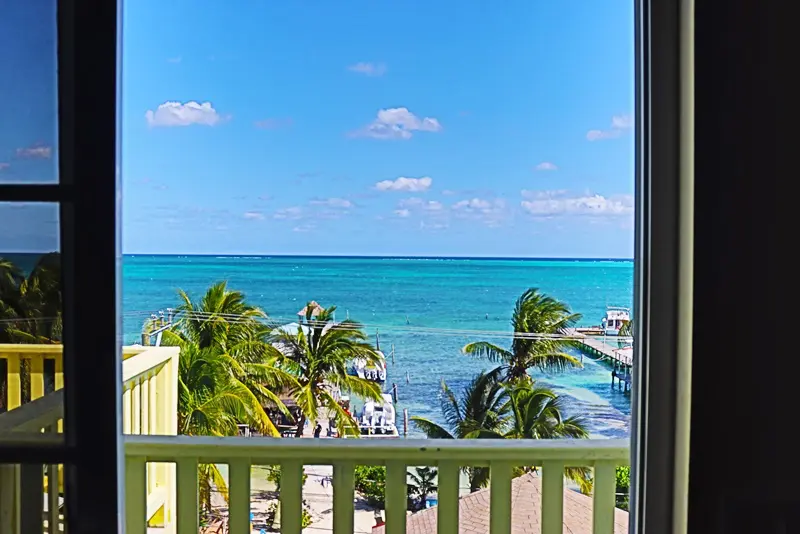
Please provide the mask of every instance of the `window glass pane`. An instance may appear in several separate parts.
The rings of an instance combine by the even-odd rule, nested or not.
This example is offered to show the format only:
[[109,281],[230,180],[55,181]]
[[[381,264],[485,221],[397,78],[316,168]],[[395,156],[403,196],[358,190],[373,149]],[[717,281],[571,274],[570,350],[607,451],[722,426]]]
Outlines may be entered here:
[[52,183],[58,181],[57,153],[57,66],[56,43],[56,0],[37,0],[29,1],[11,0],[0,3],[0,183]]
[[0,220],[3,227],[0,231],[0,447],[32,441],[60,440],[50,434],[61,433],[63,373],[62,348],[62,285],[59,234],[58,203],[0,203]]
[[[485,524],[489,509],[468,509],[529,491],[504,517],[493,514],[495,531],[511,516],[515,531],[552,530],[553,519],[539,521],[542,495],[564,500],[566,530],[589,531],[593,515],[627,527],[634,278],[634,24],[633,3],[573,5],[515,0],[497,7],[475,2],[294,4],[231,2],[198,11],[188,3],[146,0],[125,3],[122,83],[123,333],[127,351],[143,353],[141,369],[171,357],[164,349],[179,350],[178,378],[166,371],[165,379],[182,384],[174,428],[189,436],[248,436],[271,459],[265,435],[291,439],[337,439],[345,447],[358,447],[368,440],[457,438],[448,442],[482,447],[476,438],[508,439],[503,445],[427,472],[423,457],[403,465],[402,441],[389,459],[398,465],[356,471],[357,529],[381,525],[383,504],[411,510],[409,530],[431,531],[425,510],[463,494],[461,521]],[[300,456],[296,465],[250,476],[261,510],[277,509],[276,492],[302,483],[310,520],[323,530],[333,504],[328,479],[336,470]],[[123,381],[123,430],[134,435],[152,433],[152,414],[145,421],[147,394],[162,383],[142,372]],[[204,522],[221,522],[210,485],[224,486],[226,440],[216,448],[220,461],[201,467],[199,487]],[[231,510],[249,504],[231,491]],[[272,519],[256,516],[255,528],[270,528]],[[506,446],[524,449],[514,458],[502,454]],[[529,452],[538,447],[553,452],[548,459]],[[294,522],[304,521],[298,498]],[[360,453],[339,453],[367,463]],[[236,487],[236,465],[227,481]],[[593,511],[592,492],[603,509]]]

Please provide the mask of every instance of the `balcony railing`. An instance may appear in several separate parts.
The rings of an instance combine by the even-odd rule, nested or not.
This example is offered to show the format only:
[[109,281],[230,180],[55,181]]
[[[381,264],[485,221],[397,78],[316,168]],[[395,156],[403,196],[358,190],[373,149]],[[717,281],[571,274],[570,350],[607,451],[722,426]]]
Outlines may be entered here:
[[126,513],[128,534],[146,534],[147,498],[145,471],[149,462],[168,462],[177,465],[177,534],[197,534],[199,530],[198,464],[227,464],[229,476],[229,499],[228,524],[230,534],[250,533],[251,469],[252,465],[281,465],[280,530],[283,534],[300,534],[302,515],[302,474],[304,465],[333,465],[333,534],[352,534],[354,530],[354,466],[377,464],[386,466],[386,534],[405,534],[407,517],[407,466],[438,466],[438,534],[456,534],[459,530],[459,471],[462,466],[484,466],[490,468],[490,530],[492,534],[512,533],[512,472],[516,466],[539,466],[541,475],[541,534],[562,534],[564,527],[564,467],[594,467],[594,481],[591,528],[594,534],[612,534],[615,530],[615,467],[628,464],[629,452],[627,441],[621,440],[346,440],[140,436],[127,436],[125,440],[126,468]]
[[[58,345],[22,345],[0,344],[0,360],[5,360],[5,375],[0,377],[6,388],[7,412],[0,414],[0,439],[7,444],[45,443],[58,444],[63,442],[63,380],[62,347]],[[123,426],[127,434],[173,435],[177,433],[177,399],[178,347],[125,347],[122,354]],[[64,528],[61,511],[64,492],[62,466],[0,465],[0,533],[59,532]],[[174,465],[149,465],[146,474],[146,489],[149,506],[147,520],[152,524],[162,526],[174,523],[173,515],[176,485]],[[48,525],[59,525],[52,532]]]
[[[512,479],[515,466],[536,466],[541,480],[540,525],[542,534],[562,534],[565,524],[565,467],[593,467],[594,490],[589,505],[592,525],[584,530],[596,534],[620,533],[620,523],[615,521],[615,467],[629,464],[627,440],[525,441],[503,440],[354,440],[187,437],[177,435],[177,390],[178,352],[176,348],[129,347],[123,350],[123,422],[126,462],[126,520],[128,533],[198,534],[200,527],[198,464],[227,464],[229,501],[227,520],[230,534],[250,533],[251,493],[251,470],[254,465],[281,465],[280,532],[287,534],[299,534],[303,526],[303,465],[328,465],[333,467],[333,533],[354,533],[354,470],[357,465],[386,465],[386,533],[405,534],[407,523],[407,467],[434,466],[438,468],[437,533],[450,534],[459,532],[459,474],[462,466],[490,467],[489,522],[491,534],[512,533]],[[0,359],[6,359],[6,380],[10,410],[0,416],[0,439],[58,440],[63,412],[60,346],[0,346]],[[58,466],[0,466],[0,533],[53,532],[64,531],[62,508],[63,487]],[[22,380],[23,366],[31,380]],[[52,383],[57,391],[46,393]]]

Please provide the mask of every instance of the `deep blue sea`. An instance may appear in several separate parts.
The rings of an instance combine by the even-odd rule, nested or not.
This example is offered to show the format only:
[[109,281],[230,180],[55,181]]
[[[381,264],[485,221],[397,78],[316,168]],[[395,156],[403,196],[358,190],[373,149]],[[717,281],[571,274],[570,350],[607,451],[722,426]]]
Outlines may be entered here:
[[[230,288],[244,292],[249,302],[262,308],[274,318],[291,321],[308,300],[315,300],[325,307],[337,305],[337,320],[348,316],[365,324],[367,332],[373,336],[379,331],[381,349],[389,355],[394,344],[395,364],[389,363],[387,389],[396,381],[399,389],[398,415],[406,407],[410,414],[440,420],[439,404],[442,379],[457,392],[477,373],[491,365],[460,354],[460,350],[467,342],[485,339],[501,345],[510,342],[498,332],[511,332],[510,319],[515,299],[528,287],[535,287],[569,304],[573,311],[583,314],[582,325],[599,325],[607,305],[632,306],[633,294],[633,263],[629,261],[556,260],[362,258],[301,257],[125,256],[123,263],[124,342],[139,342],[142,323],[153,312],[177,306],[176,289],[182,288],[195,298],[216,281],[227,280]],[[594,437],[628,437],[630,425],[630,397],[610,388],[610,369],[586,357],[583,368],[552,375],[534,374],[564,397],[567,414],[584,416]],[[434,332],[422,330],[430,328],[450,330]]]

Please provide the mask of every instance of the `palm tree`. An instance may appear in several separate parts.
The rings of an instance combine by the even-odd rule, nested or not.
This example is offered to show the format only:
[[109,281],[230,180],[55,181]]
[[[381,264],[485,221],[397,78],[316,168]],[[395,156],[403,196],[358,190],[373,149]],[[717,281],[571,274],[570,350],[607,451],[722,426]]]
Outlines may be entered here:
[[[214,372],[224,372],[229,378],[226,388],[227,393],[237,395],[241,404],[249,407],[247,413],[234,410],[222,418],[249,424],[254,430],[273,437],[279,437],[280,433],[268,416],[264,406],[273,406],[288,416],[288,410],[275,392],[295,386],[297,380],[278,365],[284,356],[265,339],[269,329],[259,319],[268,317],[264,311],[247,304],[241,292],[228,290],[226,282],[219,282],[209,288],[199,301],[193,302],[184,291],[178,290],[182,303],[178,308],[178,319],[174,330],[164,331],[162,339],[162,345],[175,345],[181,347],[181,356],[202,355],[203,369],[212,357]],[[227,425],[228,435],[236,435],[235,422],[233,427]]]
[[509,428],[501,437],[515,439],[550,439],[569,438],[576,439],[589,438],[583,419],[578,416],[564,418],[562,414],[563,406],[562,398],[548,388],[538,386],[534,383],[507,386],[508,400],[507,405],[511,415]]
[[[509,439],[588,439],[589,434],[581,417],[575,416],[563,418],[563,399],[548,388],[538,386],[533,382],[507,385],[507,408],[511,415],[508,428],[493,437]],[[583,492],[589,494],[591,485],[589,469],[580,467],[567,467],[566,476],[580,485]],[[531,471],[535,467],[524,467],[518,470],[519,474]]]
[[628,320],[623,323],[619,330],[618,335],[625,337],[629,337],[633,336],[634,328],[633,320]]
[[[502,437],[502,433],[507,426],[509,410],[507,390],[497,380],[496,372],[478,374],[465,388],[459,397],[443,382],[442,389],[441,409],[446,424],[442,426],[428,419],[416,416],[411,418],[414,425],[432,439],[474,439]],[[464,467],[470,481],[470,491],[475,492],[489,484],[489,468],[477,467]]]
[[23,271],[10,260],[0,258],[0,322],[0,342],[15,343],[60,343],[62,334],[62,304],[60,254],[55,252],[41,256],[30,273],[26,277]]
[[[360,324],[349,319],[339,323],[333,321],[335,305],[321,311],[310,304],[306,307],[305,324],[292,331],[277,329],[268,337],[283,354],[282,365],[296,379],[297,385],[289,389],[301,412],[296,435],[301,437],[306,420],[316,422],[319,407],[325,407],[329,414],[333,414],[340,435],[359,435],[357,423],[339,404],[332,393],[333,388],[366,399],[381,401],[381,389],[376,383],[348,374],[348,368],[355,359],[361,359],[373,364],[379,364],[383,358],[367,341],[368,337],[362,330]],[[315,318],[312,313],[319,313]]]
[[408,484],[408,495],[417,497],[419,509],[424,508],[428,495],[439,490],[436,483],[436,479],[438,475],[438,469],[430,467],[419,467],[414,471],[408,472],[412,482]]
[[501,364],[496,370],[504,380],[516,382],[530,379],[528,371],[533,368],[549,371],[563,370],[570,367],[581,367],[580,361],[564,351],[573,343],[560,337],[581,318],[581,314],[573,314],[567,305],[551,297],[545,295],[535,288],[530,288],[517,299],[512,318],[512,326],[515,334],[510,349],[506,349],[485,341],[469,343],[461,350],[466,354],[487,359],[491,362]]

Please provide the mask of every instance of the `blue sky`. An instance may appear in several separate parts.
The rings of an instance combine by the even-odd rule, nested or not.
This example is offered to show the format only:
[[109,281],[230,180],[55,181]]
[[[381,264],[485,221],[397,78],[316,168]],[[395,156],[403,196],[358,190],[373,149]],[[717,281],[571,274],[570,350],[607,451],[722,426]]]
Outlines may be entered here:
[[[333,2],[236,1],[205,4],[143,0],[124,3],[122,112],[123,250],[127,253],[311,254],[496,256],[631,257],[633,245],[633,15],[630,1],[587,2],[578,9],[568,3],[510,0],[500,9],[484,2],[365,1]],[[54,146],[53,125],[29,120],[8,104],[8,78],[0,84],[0,181],[40,180],[53,175],[55,152],[45,154],[43,147]],[[12,88],[11,95],[27,109],[41,109],[54,95]],[[46,73],[12,73],[18,85],[51,82]],[[9,37],[0,20],[0,51]],[[47,44],[33,50],[44,58]]]

